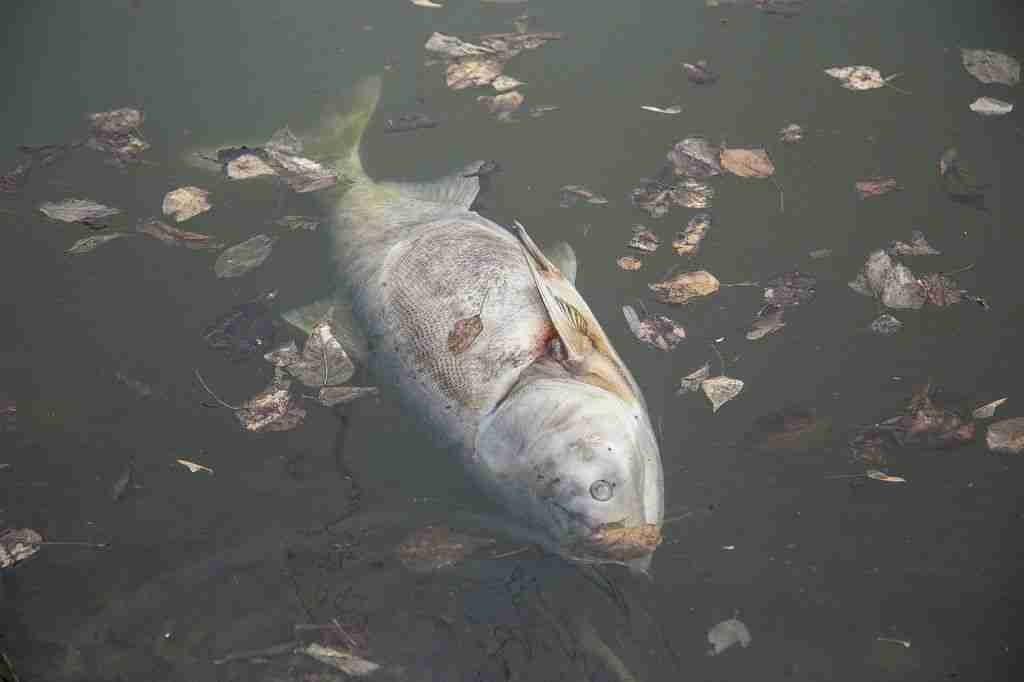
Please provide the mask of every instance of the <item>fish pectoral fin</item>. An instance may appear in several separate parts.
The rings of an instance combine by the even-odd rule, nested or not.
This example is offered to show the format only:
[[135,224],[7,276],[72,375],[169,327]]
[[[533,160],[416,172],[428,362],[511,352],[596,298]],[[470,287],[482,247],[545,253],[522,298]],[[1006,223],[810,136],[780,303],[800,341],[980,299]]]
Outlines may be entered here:
[[289,310],[282,314],[283,319],[306,334],[310,334],[316,325],[325,320],[329,321],[334,334],[348,355],[364,367],[368,358],[368,348],[367,343],[356,321],[349,301],[337,295],[333,295],[310,304]]

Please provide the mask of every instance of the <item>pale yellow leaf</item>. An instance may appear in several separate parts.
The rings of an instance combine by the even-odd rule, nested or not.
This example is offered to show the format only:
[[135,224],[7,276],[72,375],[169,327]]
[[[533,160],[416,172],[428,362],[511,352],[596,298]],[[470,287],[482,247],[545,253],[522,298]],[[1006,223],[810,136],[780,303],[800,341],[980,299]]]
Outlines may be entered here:
[[206,472],[212,475],[214,473],[212,469],[203,465],[183,459],[177,459],[176,462],[188,468],[190,472],[194,473],[201,472]]
[[876,480],[893,483],[905,483],[906,479],[902,477],[890,475],[878,470],[868,470],[866,473],[867,477]]

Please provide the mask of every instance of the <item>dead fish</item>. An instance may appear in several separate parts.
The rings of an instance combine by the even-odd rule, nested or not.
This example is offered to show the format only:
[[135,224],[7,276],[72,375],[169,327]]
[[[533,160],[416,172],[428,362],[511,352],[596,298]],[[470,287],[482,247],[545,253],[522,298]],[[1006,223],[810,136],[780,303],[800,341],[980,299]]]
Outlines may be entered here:
[[[450,444],[479,488],[504,507],[508,530],[570,560],[589,563],[620,563],[645,572],[660,541],[663,515],[663,477],[659,448],[641,390],[575,285],[575,256],[568,246],[544,253],[518,221],[506,228],[472,211],[484,163],[477,162],[430,182],[375,181],[366,175],[357,143],[378,102],[382,81],[375,77],[359,84],[354,94],[355,110],[328,115],[320,139],[335,144],[331,161],[351,183],[343,195],[329,198],[338,280],[326,298],[285,314],[287,321],[308,332],[330,308],[335,330],[348,332],[347,352],[360,363],[368,363],[382,386],[393,387],[408,412],[441,442]],[[477,317],[472,343],[450,347],[449,335],[459,321]]]

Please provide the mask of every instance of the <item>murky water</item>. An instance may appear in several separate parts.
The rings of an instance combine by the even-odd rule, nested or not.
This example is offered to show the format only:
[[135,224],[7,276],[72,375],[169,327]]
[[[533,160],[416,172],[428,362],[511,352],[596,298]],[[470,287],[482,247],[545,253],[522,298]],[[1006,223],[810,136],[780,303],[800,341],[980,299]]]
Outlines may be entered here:
[[[991,48],[1022,56],[1021,11],[1011,2],[811,2],[790,19],[743,6],[688,1],[491,3],[451,0],[440,10],[402,2],[124,2],[23,2],[5,21],[6,104],[0,136],[5,167],[16,165],[15,145],[63,142],[84,136],[83,114],[128,105],[145,109],[146,164],[119,170],[87,152],[33,174],[23,190],[0,200],[0,275],[6,323],[0,336],[0,395],[18,406],[14,424],[0,434],[0,522],[38,529],[48,540],[111,543],[108,550],[54,545],[1,577],[0,644],[23,679],[329,679],[320,663],[288,656],[213,665],[214,659],[291,640],[295,624],[338,622],[390,680],[667,679],[1010,679],[1019,653],[1021,534],[1019,461],[975,443],[951,451],[896,451],[882,467],[907,484],[839,477],[864,471],[845,446],[858,427],[901,413],[916,385],[931,381],[972,406],[1009,395],[998,416],[1021,415],[1017,337],[1024,324],[1018,281],[1023,205],[1017,164],[1024,148],[1020,114],[985,119],[967,109],[976,96],[989,95],[1019,104],[1020,87],[978,84],[960,65],[959,47]],[[364,151],[376,177],[429,177],[479,157],[501,162],[487,213],[498,220],[520,219],[544,243],[567,239],[577,248],[581,290],[642,386],[661,433],[669,523],[648,584],[615,571],[588,575],[502,541],[460,566],[431,575],[409,573],[393,552],[408,532],[435,523],[475,532],[473,515],[488,511],[456,465],[387,399],[352,405],[342,426],[331,410],[312,408],[304,426],[285,433],[246,434],[195,385],[196,368],[227,402],[238,403],[265,386],[271,371],[263,361],[235,361],[206,347],[201,332],[217,315],[272,288],[283,311],[327,283],[326,235],[273,226],[283,214],[317,215],[317,201],[268,182],[229,182],[184,157],[194,147],[264,140],[284,123],[300,126],[363,74],[386,73],[385,99]],[[654,304],[645,285],[682,263],[667,245],[693,212],[681,208],[656,221],[630,206],[629,191],[657,170],[671,145],[690,134],[771,152],[785,203],[772,182],[728,177],[717,180],[711,234],[692,264],[731,284],[798,269],[818,278],[816,299],[788,315],[786,329],[757,342],[743,333],[763,302],[756,287],[731,287],[679,309]],[[243,278],[216,279],[212,254],[168,247],[146,237],[117,240],[81,257],[63,254],[88,228],[51,222],[35,210],[40,202],[81,195],[123,209],[114,230],[158,214],[166,191],[190,183],[209,189],[214,209],[183,225],[231,244],[261,231],[281,237],[269,261]],[[497,123],[471,91],[449,92],[438,67],[425,67],[423,44],[433,30],[465,37],[508,30],[524,10],[567,38],[515,58],[505,71],[525,81],[526,105],[559,105],[545,117]],[[959,284],[991,303],[896,312],[906,327],[890,338],[865,331],[880,308],[847,288],[869,252],[920,228],[944,255],[910,261],[917,272],[956,271]],[[754,448],[745,437],[758,417],[792,405],[814,408],[825,428],[811,447]],[[701,395],[675,396],[679,378],[715,357],[713,342],[745,391],[714,415]],[[685,324],[689,338],[671,354],[640,345],[628,332],[619,307],[638,301]],[[937,175],[938,154],[954,144],[989,188],[986,213],[948,200]],[[821,70],[844,64],[873,64],[904,90],[845,91]],[[637,273],[616,268],[635,223],[657,231],[663,245]],[[749,626],[753,642],[709,658],[707,629],[732,616]],[[436,129],[386,136],[380,120],[415,110],[441,117]],[[581,183],[611,199],[607,206],[558,207],[558,187]],[[860,202],[852,183],[871,176],[896,177],[904,191]],[[689,84],[679,63],[704,58],[722,75],[712,87]],[[138,486],[114,503],[110,488],[134,456]],[[777,131],[791,121],[806,128],[805,141],[785,147]],[[677,117],[642,111],[641,105],[683,106]],[[215,473],[188,473],[177,458],[201,462]],[[142,398],[117,373],[152,387]],[[812,261],[808,251],[828,248],[833,256]]]

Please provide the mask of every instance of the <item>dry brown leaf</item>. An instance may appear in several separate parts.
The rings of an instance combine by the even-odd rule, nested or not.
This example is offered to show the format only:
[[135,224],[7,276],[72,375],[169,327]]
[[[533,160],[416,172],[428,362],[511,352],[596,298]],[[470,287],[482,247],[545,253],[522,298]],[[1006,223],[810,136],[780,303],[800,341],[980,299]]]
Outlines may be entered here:
[[0,569],[7,569],[29,558],[37,553],[43,541],[42,535],[32,529],[24,528],[22,529],[6,529],[0,532]]
[[396,549],[396,553],[403,565],[411,570],[419,572],[430,572],[454,565],[480,548],[495,544],[493,539],[475,537],[455,532],[443,526],[428,526],[411,533]]
[[153,237],[166,244],[183,246],[190,249],[199,250],[216,250],[224,247],[222,243],[214,241],[209,235],[183,230],[169,225],[154,218],[142,222],[137,226],[137,231]]
[[208,200],[210,192],[194,186],[185,186],[167,193],[163,199],[162,210],[164,215],[171,216],[178,222],[182,222],[209,210],[211,206]]
[[744,386],[743,381],[722,375],[701,381],[701,388],[711,403],[713,408],[713,412],[717,412],[719,408],[737,396],[742,390]]
[[628,247],[647,252],[652,252],[656,251],[660,244],[660,240],[655,233],[641,225],[637,225],[633,227],[633,235],[628,244]]
[[860,198],[864,198],[883,195],[895,191],[903,189],[894,178],[872,178],[865,180],[858,181],[854,184]]
[[717,291],[720,286],[719,281],[710,273],[706,271],[693,271],[679,274],[668,280],[647,285],[662,302],[674,304],[684,304],[694,298],[709,295]]
[[986,436],[986,444],[989,450],[996,453],[1017,454],[1024,452],[1024,417],[1018,417],[999,421],[989,426]]
[[483,330],[483,324],[480,315],[478,314],[470,317],[461,319],[457,321],[449,335],[447,340],[449,351],[454,355],[460,354],[469,348]]
[[767,178],[774,174],[775,168],[767,153],[764,149],[727,149],[723,148],[720,157],[721,166],[726,170],[740,177],[751,178]]
[[710,365],[707,363],[690,374],[682,378],[680,382],[680,387],[677,393],[682,394],[692,392],[697,392],[701,388],[701,383],[710,376]]
[[697,252],[701,243],[706,236],[707,232],[711,225],[711,216],[706,213],[699,213],[690,219],[684,231],[679,233],[677,237],[672,243],[673,250],[678,255],[692,255]]
[[633,307],[628,305],[621,307],[631,332],[641,341],[649,344],[661,350],[669,351],[675,348],[686,336],[684,327],[668,317],[660,315],[647,316],[641,319]]
[[616,261],[619,268],[628,271],[634,271],[638,270],[642,267],[643,263],[641,259],[634,256],[622,256]]
[[972,414],[973,418],[978,419],[985,419],[992,418],[995,414],[996,409],[1006,402],[1009,398],[1002,398],[981,406],[975,409]]

